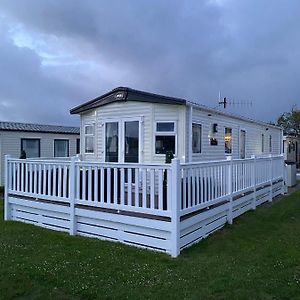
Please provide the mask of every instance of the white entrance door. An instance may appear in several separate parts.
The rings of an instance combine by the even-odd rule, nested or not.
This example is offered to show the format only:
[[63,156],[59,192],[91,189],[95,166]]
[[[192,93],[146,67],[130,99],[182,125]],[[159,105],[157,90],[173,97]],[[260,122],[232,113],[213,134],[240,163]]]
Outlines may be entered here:
[[104,136],[105,148],[105,162],[134,163],[140,163],[140,121],[131,119],[123,119],[116,121],[113,120],[105,122]]

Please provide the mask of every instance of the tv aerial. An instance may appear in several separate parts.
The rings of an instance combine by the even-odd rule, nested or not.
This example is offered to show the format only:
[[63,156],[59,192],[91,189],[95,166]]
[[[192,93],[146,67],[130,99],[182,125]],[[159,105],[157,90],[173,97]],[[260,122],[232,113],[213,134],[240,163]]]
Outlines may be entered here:
[[228,105],[235,106],[241,106],[252,107],[252,101],[243,101],[245,100],[235,101],[234,99],[230,100],[226,99],[228,98],[226,97],[221,98],[221,93],[219,92],[218,106],[220,107],[221,106],[225,109],[226,109]]

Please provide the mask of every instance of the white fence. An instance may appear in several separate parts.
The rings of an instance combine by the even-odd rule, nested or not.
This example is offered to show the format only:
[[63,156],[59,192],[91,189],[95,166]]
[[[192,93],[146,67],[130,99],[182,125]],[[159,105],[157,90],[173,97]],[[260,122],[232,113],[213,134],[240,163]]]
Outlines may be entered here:
[[101,238],[166,252],[176,257],[182,249],[191,245],[223,226],[226,222],[231,223],[234,218],[264,202],[269,201],[284,191],[284,164],[282,155],[271,157],[182,164],[176,159],[169,165],[121,164],[78,161],[76,157],[71,160],[23,160],[6,157],[5,219],[22,221],[57,230],[66,231],[73,235],[77,234]]

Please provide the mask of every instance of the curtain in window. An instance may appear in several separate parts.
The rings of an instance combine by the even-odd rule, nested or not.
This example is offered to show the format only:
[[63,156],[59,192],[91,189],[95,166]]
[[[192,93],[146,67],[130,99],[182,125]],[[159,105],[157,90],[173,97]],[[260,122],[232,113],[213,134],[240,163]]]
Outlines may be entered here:
[[21,144],[21,150],[24,150],[27,158],[32,158],[39,157],[40,155],[40,140],[38,139],[22,139]]
[[69,149],[69,141],[67,140],[55,140],[54,143],[54,156],[57,157],[68,157],[69,155],[68,151]]

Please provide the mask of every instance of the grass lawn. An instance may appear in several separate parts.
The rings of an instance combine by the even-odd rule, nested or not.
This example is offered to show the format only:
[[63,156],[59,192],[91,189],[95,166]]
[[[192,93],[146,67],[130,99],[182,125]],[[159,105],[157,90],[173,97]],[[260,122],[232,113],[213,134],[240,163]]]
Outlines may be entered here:
[[60,233],[17,222],[3,222],[3,203],[1,199],[0,228],[0,299],[93,299],[97,298],[160,299],[300,299],[300,191],[283,200],[250,212],[236,219],[233,226],[227,226],[207,239],[182,252],[179,258],[173,259],[167,255],[114,243]]

